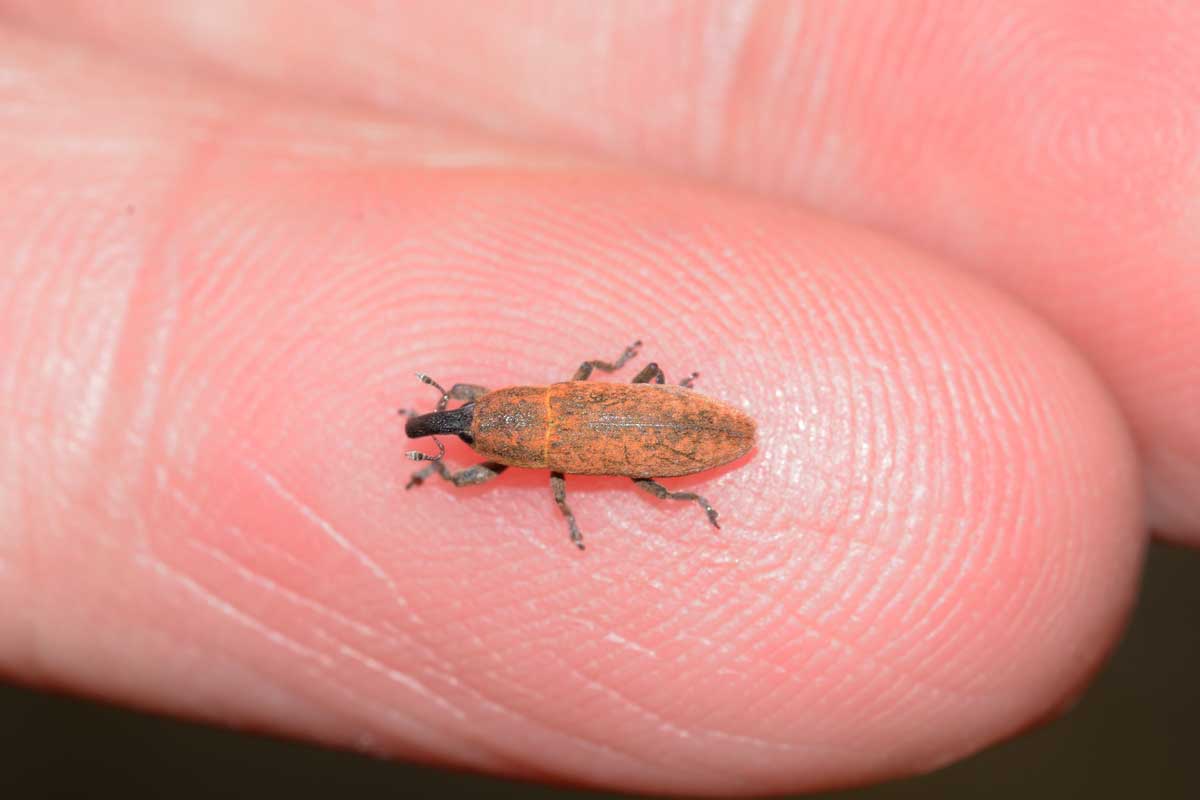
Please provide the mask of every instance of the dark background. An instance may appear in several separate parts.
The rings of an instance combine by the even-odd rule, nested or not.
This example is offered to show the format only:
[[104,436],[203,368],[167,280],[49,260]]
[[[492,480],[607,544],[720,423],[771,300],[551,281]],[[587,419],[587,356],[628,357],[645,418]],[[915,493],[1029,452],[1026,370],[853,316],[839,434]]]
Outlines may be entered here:
[[[1139,606],[1118,651],[1076,708],[1064,718],[932,775],[833,795],[842,800],[882,798],[1137,798],[1200,798],[1200,553],[1158,545],[1151,549]],[[0,799],[88,796],[193,798],[235,794],[327,799],[332,793],[353,792],[356,796],[517,797],[545,800],[611,797],[603,793],[557,789],[368,758],[173,721],[81,701],[0,685]]]

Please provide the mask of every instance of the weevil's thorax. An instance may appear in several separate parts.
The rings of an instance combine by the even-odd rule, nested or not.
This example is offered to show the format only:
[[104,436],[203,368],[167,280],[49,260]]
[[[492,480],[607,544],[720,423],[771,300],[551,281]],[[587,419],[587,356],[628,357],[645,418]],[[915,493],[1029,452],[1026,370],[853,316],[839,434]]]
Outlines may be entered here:
[[472,427],[473,449],[485,457],[513,466],[531,468],[545,468],[548,425],[547,386],[516,386],[489,392],[476,401]]

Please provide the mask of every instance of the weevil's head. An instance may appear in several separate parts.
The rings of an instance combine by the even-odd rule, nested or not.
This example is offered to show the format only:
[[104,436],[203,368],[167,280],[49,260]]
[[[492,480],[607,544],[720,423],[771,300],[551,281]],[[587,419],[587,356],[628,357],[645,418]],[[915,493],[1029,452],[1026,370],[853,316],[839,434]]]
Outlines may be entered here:
[[437,435],[456,435],[468,444],[473,444],[474,440],[471,430],[476,405],[472,402],[455,409],[433,412],[408,418],[405,427],[406,435],[410,438],[418,438]]

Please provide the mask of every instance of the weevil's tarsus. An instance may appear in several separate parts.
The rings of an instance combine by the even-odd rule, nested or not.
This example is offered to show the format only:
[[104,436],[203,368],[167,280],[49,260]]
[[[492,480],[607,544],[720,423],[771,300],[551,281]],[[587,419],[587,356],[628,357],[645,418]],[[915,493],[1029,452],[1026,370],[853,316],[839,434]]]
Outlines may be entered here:
[[[656,362],[651,362],[638,372],[632,380],[631,383],[648,383],[653,382],[662,385],[665,381],[665,374]],[[693,383],[699,376],[699,372],[695,372],[681,380],[679,385],[686,388],[692,388]]]
[[566,501],[565,484],[565,474],[560,472],[551,472],[550,481],[555,501],[567,522],[571,541],[581,550],[585,549],[580,531],[574,515]]
[[598,369],[604,372],[613,372],[620,368],[636,355],[642,344],[641,340],[637,340],[625,349],[619,357],[613,362],[607,362],[599,360],[584,361],[570,380],[575,381],[587,380],[593,370]]
[[661,499],[667,499],[696,502],[704,509],[712,525],[719,529],[718,513],[705,498],[695,493],[682,491],[673,492],[651,479],[643,478],[633,478],[634,483],[643,489]]
[[635,384],[653,382],[659,384],[663,384],[665,380],[665,376],[662,370],[656,362],[652,362],[647,365],[635,375],[631,382]]
[[494,479],[507,469],[507,465],[496,462],[484,462],[452,473],[442,461],[434,461],[411,476],[405,488],[410,489],[421,484],[431,475],[436,473],[440,477],[458,487],[478,485]]

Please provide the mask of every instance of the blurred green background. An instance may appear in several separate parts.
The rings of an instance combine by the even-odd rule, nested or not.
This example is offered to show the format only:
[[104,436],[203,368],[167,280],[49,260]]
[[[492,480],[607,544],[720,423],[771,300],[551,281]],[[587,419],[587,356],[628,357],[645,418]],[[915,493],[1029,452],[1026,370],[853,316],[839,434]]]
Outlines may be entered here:
[[[866,789],[820,795],[859,800],[878,798],[1151,798],[1200,798],[1200,553],[1157,545],[1150,551],[1141,598],[1131,626],[1113,658],[1075,709],[1060,720],[931,775]],[[3,732],[3,755],[0,761],[0,799],[88,796],[199,798],[217,795],[256,795],[327,799],[333,792],[357,795],[552,799],[616,797],[605,793],[556,789],[405,764],[387,763],[355,755],[197,726],[7,686],[0,686],[0,728]]]

